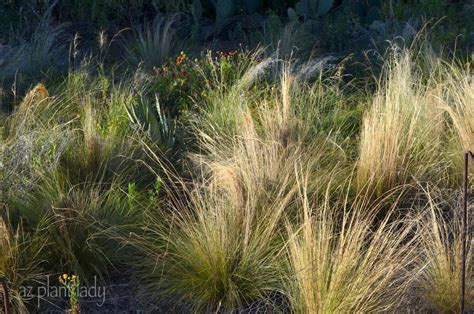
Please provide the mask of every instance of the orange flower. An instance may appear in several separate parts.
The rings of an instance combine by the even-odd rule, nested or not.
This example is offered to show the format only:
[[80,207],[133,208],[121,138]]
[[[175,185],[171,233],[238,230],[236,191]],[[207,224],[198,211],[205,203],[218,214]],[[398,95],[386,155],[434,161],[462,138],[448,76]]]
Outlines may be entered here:
[[186,54],[182,51],[181,51],[180,55],[177,57],[176,62],[177,65],[181,65],[185,59],[186,58]]

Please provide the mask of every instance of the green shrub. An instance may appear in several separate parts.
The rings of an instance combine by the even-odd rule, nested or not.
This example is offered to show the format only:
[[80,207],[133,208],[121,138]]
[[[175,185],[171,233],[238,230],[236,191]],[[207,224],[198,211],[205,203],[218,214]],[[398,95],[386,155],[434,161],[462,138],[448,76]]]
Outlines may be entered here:
[[200,103],[202,99],[206,96],[207,90],[214,89],[220,84],[219,80],[224,79],[231,81],[237,79],[236,69],[244,56],[239,55],[238,51],[222,52],[215,52],[209,51],[204,55],[193,59],[183,52],[178,55],[176,59],[156,69],[155,74],[151,77],[150,81],[149,93],[157,95],[164,111],[173,117],[179,116],[193,109],[193,105]]

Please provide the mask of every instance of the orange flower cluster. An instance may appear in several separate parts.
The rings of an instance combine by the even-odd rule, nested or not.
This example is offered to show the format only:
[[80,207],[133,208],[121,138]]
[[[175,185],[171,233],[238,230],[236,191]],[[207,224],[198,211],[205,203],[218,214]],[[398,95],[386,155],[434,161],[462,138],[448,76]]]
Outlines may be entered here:
[[233,50],[226,53],[227,52],[221,52],[219,53],[221,58],[228,59],[226,58],[232,57],[236,55],[237,55],[237,50]]

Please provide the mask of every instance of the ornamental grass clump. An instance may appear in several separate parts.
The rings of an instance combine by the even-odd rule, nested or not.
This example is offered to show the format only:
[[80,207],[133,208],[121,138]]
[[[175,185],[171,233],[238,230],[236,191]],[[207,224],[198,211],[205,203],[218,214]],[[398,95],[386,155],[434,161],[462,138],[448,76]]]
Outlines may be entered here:
[[452,121],[457,139],[460,143],[461,148],[466,151],[474,151],[474,74],[470,63],[464,66],[453,63],[442,63],[441,67],[444,71],[444,80],[439,83],[444,85],[446,90],[443,99],[444,107]]
[[154,67],[158,67],[168,61],[180,48],[178,39],[174,25],[178,17],[175,16],[168,19],[157,18],[150,24],[145,26],[141,29],[137,30],[135,34],[135,40],[122,42],[125,50],[125,58],[131,65],[136,66],[143,62],[145,67],[150,69]]
[[285,185],[275,192],[275,196],[272,200],[259,198],[246,192],[241,203],[234,202],[235,195],[229,196],[213,187],[200,187],[188,193],[186,207],[172,206],[173,222],[169,227],[163,227],[161,220],[152,221],[148,228],[151,232],[150,237],[142,239],[140,244],[144,249],[147,258],[139,263],[144,271],[141,282],[148,291],[156,291],[177,298],[186,306],[195,311],[206,311],[229,310],[243,307],[255,301],[265,299],[268,294],[279,289],[281,277],[278,256],[282,241],[278,232],[280,219],[292,196],[291,187]]
[[411,53],[405,50],[395,52],[385,64],[385,71],[381,78],[378,90],[363,120],[357,166],[357,181],[360,187],[364,186],[374,188],[379,195],[397,186],[418,181],[426,181],[439,182],[446,177],[448,164],[444,152],[443,141],[445,137],[446,126],[440,105],[429,86],[434,83],[430,80],[426,81],[416,69]]
[[[310,168],[313,173],[311,187],[324,192],[330,170],[333,176],[343,176],[344,171],[351,171],[344,151],[341,147],[344,140],[338,137],[340,126],[328,126],[321,120],[321,114],[334,115],[336,104],[332,90],[333,86],[328,86],[321,82],[316,82],[314,86],[307,86],[297,82],[287,68],[281,75],[279,85],[261,89],[261,98],[255,99],[242,87],[238,105],[226,112],[233,124],[231,129],[220,123],[223,116],[216,112],[217,103],[213,106],[206,107],[202,119],[195,126],[202,153],[193,155],[194,160],[201,164],[204,172],[210,174],[212,183],[222,187],[231,186],[235,188],[246,184],[252,192],[266,194],[268,189],[278,185],[280,181],[290,180],[293,185],[296,181],[294,170],[294,164],[304,165]],[[226,92],[229,97],[235,93],[234,89],[243,84],[238,83]],[[333,171],[337,164],[339,171]]]
[[[192,155],[192,162],[199,168],[198,176],[186,185],[179,177],[172,180],[180,182],[177,187],[168,187],[168,215],[151,220],[146,229],[151,233],[140,238],[135,243],[147,257],[138,263],[143,271],[141,278],[148,291],[160,291],[171,297],[178,297],[188,307],[196,311],[230,310],[244,307],[258,301],[269,301],[269,297],[283,288],[281,254],[285,241],[284,217],[294,219],[297,175],[294,170],[296,165],[310,169],[314,176],[310,185],[312,190],[319,192],[331,178],[339,176],[345,168],[341,166],[329,174],[328,169],[335,166],[329,161],[345,160],[326,134],[311,133],[311,121],[301,107],[304,102],[298,100],[294,81],[289,73],[284,73],[279,90],[271,91],[252,109],[244,105],[229,113],[239,127],[231,130],[216,129],[222,125],[213,124],[215,115],[204,113],[205,118],[195,125],[202,153]],[[234,93],[231,86],[226,92]],[[205,110],[213,111],[216,107],[210,107]]]
[[[456,201],[433,189],[425,190],[426,203],[422,210],[425,214],[419,228],[421,257],[418,261],[419,277],[417,282],[427,309],[442,313],[450,313],[459,312],[460,306],[462,243],[462,223],[460,211]],[[468,232],[467,237],[466,280],[466,298],[465,309],[470,310],[474,304],[474,290],[472,283],[474,276],[474,268],[472,262],[474,242],[472,235]]]
[[29,304],[32,300],[26,295],[22,294],[22,287],[42,281],[46,275],[46,271],[41,267],[44,262],[43,254],[47,251],[47,241],[41,237],[37,232],[29,233],[20,225],[14,226],[7,217],[0,217],[0,277],[5,278],[7,283],[13,308],[22,313],[27,313]]
[[140,221],[143,213],[129,204],[126,188],[131,181],[146,186],[147,174],[146,167],[135,159],[146,160],[138,141],[139,137],[128,124],[125,105],[133,98],[130,91],[119,84],[111,83],[107,77],[93,78],[84,70],[70,73],[65,82],[54,90],[39,84],[29,93],[10,117],[2,150],[6,152],[2,161],[2,200],[10,209],[16,224],[20,216],[26,232],[38,233],[50,246],[43,256],[47,268],[55,272],[65,268],[72,269],[80,274],[84,282],[96,276],[106,278],[112,268],[125,260],[117,248],[118,242],[114,240],[125,230],[130,231],[129,227]]
[[288,269],[286,291],[295,312],[300,313],[367,312],[395,311],[408,299],[407,289],[414,276],[411,270],[417,258],[417,238],[412,235],[416,228],[416,220],[412,221],[397,217],[397,201],[393,202],[385,217],[380,220],[376,218],[380,208],[388,200],[372,201],[373,197],[361,194],[351,203],[340,189],[340,202],[331,201],[329,194],[316,201],[312,194],[308,194],[308,176],[301,176],[300,188],[298,201],[299,219],[297,223],[287,222],[288,242],[286,246]]

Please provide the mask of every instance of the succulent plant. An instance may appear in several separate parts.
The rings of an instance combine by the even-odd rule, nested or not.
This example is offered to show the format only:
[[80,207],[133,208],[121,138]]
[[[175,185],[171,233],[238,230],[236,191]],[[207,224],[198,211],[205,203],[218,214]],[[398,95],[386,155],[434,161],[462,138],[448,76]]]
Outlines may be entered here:
[[365,24],[369,25],[373,23],[374,21],[379,20],[380,20],[380,8],[375,6],[369,8],[366,15],[365,16],[364,20]]
[[234,11],[234,0],[212,0],[212,3],[214,6],[216,14],[216,23],[219,31],[226,22],[232,15]]
[[162,112],[157,94],[155,97],[155,102],[154,104],[146,99],[143,95],[140,95],[138,102],[134,106],[126,108],[129,119],[133,125],[135,125],[138,129],[147,133],[151,139],[168,148],[173,146],[175,142],[176,126],[175,121],[171,120]]
[[359,17],[361,23],[366,25],[370,25],[375,21],[380,19],[380,12],[382,4],[380,0],[359,0],[354,2],[346,1],[343,2],[343,5],[349,8],[353,15]]
[[292,7],[288,8],[287,12],[288,16],[290,22],[293,22],[298,20],[298,15],[296,11],[292,8],[290,8]]
[[332,7],[334,3],[334,0],[299,0],[295,6],[296,12],[300,15],[308,17],[318,17],[324,15],[329,12]]
[[198,23],[202,16],[203,12],[203,8],[202,4],[200,0],[193,0],[191,7],[191,10],[195,23]]
[[259,10],[262,6],[263,2],[263,0],[244,0],[246,11],[249,13],[254,13]]

